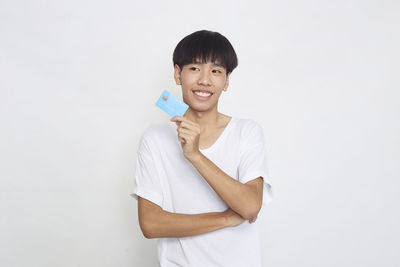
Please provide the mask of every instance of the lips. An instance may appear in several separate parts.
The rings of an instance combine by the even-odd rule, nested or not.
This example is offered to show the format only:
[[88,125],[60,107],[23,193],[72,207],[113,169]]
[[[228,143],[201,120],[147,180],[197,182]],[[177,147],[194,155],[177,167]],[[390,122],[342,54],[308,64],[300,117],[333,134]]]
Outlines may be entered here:
[[192,90],[193,92],[197,92],[210,93],[212,96],[213,92],[205,90]]
[[[203,101],[207,101],[207,100],[211,99],[211,98],[213,94],[212,92],[205,90],[192,90],[193,96],[198,100]],[[212,95],[206,96],[201,96],[196,94],[195,92],[199,92],[211,94]]]

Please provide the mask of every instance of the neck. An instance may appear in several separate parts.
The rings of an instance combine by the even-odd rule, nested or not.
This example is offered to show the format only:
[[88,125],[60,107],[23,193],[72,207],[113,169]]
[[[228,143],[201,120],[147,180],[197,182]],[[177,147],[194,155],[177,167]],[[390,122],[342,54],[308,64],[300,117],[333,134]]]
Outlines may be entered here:
[[216,110],[207,111],[203,112],[196,111],[192,109],[189,107],[184,116],[185,117],[199,124],[201,129],[202,133],[214,128],[219,124],[222,117],[222,115]]

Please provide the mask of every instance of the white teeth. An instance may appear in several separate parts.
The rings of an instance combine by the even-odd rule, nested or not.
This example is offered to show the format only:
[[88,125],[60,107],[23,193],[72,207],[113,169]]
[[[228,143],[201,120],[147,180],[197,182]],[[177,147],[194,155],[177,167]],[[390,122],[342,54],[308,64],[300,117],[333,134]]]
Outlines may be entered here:
[[211,96],[211,93],[206,93],[195,91],[194,92],[195,94],[200,96],[207,97]]

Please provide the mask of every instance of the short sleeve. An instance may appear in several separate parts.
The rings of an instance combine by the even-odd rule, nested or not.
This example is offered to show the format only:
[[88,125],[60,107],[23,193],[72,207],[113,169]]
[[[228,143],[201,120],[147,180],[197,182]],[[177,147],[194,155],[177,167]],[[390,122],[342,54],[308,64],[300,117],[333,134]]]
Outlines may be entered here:
[[254,122],[245,129],[243,131],[241,139],[240,148],[240,160],[238,170],[239,181],[244,184],[248,182],[261,176],[263,179],[263,196],[262,205],[264,206],[270,202],[273,197],[272,186],[269,175],[268,169],[266,148],[264,138],[262,127],[257,123]]
[[156,163],[153,156],[151,147],[146,139],[142,137],[139,144],[139,148],[137,154],[134,185],[133,193],[129,194],[137,200],[139,196],[148,200],[162,207],[163,198],[161,181],[158,173]]

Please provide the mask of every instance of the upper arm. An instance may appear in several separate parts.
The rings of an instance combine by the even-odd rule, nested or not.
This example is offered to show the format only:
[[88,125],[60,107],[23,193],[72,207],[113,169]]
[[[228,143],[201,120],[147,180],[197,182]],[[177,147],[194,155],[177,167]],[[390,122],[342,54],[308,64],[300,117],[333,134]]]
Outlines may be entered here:
[[[240,158],[238,168],[238,180],[244,184],[249,184],[251,189],[257,194],[257,199],[261,201],[261,206],[270,202],[272,198],[272,187],[270,182],[270,178],[268,170],[267,153],[263,131],[262,127],[257,123],[249,123],[248,127],[244,127],[243,140],[240,144]],[[257,200],[257,207],[259,203]]]
[[152,142],[143,137],[140,142],[136,160],[135,176],[134,183],[133,196],[139,201],[139,196],[158,205],[158,206],[162,206],[163,200],[163,183],[158,171],[160,167],[158,158],[154,155],[158,154]]
[[145,237],[149,237],[149,231],[151,226],[150,223],[155,221],[155,216],[162,212],[162,208],[156,204],[146,199],[139,196],[138,199],[138,215],[140,227]]
[[261,176],[257,178],[249,181],[250,182],[245,183],[245,185],[246,185],[253,190],[257,200],[257,210],[259,210],[261,208],[263,195],[263,176],[262,178]]

